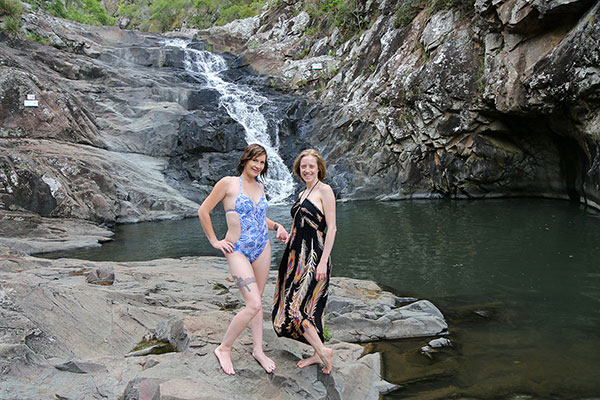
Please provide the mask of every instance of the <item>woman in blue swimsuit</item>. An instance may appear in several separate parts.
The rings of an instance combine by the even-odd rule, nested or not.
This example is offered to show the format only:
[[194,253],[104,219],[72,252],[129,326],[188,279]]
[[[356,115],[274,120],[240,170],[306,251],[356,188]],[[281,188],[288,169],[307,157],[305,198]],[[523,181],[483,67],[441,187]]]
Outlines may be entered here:
[[[283,226],[272,221],[265,216],[268,206],[262,184],[257,179],[266,175],[268,168],[266,150],[261,145],[251,144],[245,150],[237,167],[240,177],[223,177],[215,186],[198,211],[199,216],[204,232],[213,247],[223,252],[227,260],[232,276],[244,299],[246,305],[232,320],[221,343],[214,351],[224,372],[228,374],[235,374],[231,358],[231,351],[234,341],[250,323],[253,340],[253,356],[268,373],[274,372],[275,363],[265,355],[262,347],[263,335],[263,323],[262,294],[269,274],[271,259],[271,249],[267,230],[275,230],[280,241],[287,242],[288,234]],[[228,230],[224,240],[217,240],[209,214],[220,201],[225,208]]]

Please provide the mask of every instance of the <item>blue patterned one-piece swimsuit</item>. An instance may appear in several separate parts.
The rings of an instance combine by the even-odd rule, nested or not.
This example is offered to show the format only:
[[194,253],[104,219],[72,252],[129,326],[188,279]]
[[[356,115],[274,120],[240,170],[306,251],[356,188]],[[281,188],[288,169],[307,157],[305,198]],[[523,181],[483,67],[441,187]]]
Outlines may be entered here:
[[239,193],[235,203],[235,209],[225,211],[228,212],[237,212],[240,221],[241,231],[240,237],[234,245],[233,251],[241,254],[248,258],[251,263],[255,261],[262,253],[268,241],[268,231],[267,227],[266,216],[268,205],[264,192],[257,205],[242,191],[242,182],[240,176],[240,182]]

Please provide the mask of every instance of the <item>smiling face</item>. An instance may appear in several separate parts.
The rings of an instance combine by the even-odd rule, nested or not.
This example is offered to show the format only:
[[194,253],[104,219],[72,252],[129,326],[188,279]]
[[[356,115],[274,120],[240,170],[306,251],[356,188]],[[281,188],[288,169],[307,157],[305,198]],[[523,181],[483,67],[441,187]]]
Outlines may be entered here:
[[268,169],[267,153],[264,147],[259,144],[250,144],[244,151],[237,167],[238,173],[247,175],[256,179],[260,175],[262,179],[266,176]]
[[319,170],[317,160],[314,156],[310,155],[305,155],[300,161],[299,169],[301,178],[307,186],[312,186],[319,178]]
[[298,156],[294,162],[293,168],[294,174],[302,180],[306,184],[310,186],[318,181],[325,179],[326,171],[325,161],[316,149],[304,149]]
[[264,170],[266,162],[266,154],[262,154],[254,157],[248,160],[247,161],[244,167],[244,173],[253,178],[256,179],[261,173]]

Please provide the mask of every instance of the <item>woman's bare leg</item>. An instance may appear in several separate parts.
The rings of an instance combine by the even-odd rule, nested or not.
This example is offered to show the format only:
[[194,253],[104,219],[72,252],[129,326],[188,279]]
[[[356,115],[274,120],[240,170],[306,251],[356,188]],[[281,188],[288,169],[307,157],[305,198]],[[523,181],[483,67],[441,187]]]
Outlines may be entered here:
[[224,372],[228,374],[235,374],[231,358],[231,349],[234,342],[248,325],[253,318],[262,310],[261,295],[254,274],[253,268],[245,256],[234,252],[226,255],[232,277],[239,288],[245,303],[245,307],[240,311],[236,315],[232,320],[226,332],[220,345],[215,349],[215,353]]
[[325,347],[320,338],[315,327],[307,320],[305,320],[302,322],[304,329],[304,335],[303,335],[310,345],[313,347],[321,362],[324,365],[322,369],[323,373],[330,374],[333,368],[332,361],[333,349]]
[[[261,308],[254,318],[252,320],[250,324],[252,332],[253,344],[253,350],[252,354],[256,360],[260,363],[267,373],[272,373],[275,369],[275,362],[265,355],[263,349],[263,318],[262,301],[261,303]],[[258,287],[260,293],[262,298],[267,279],[269,274],[271,258],[271,247],[268,241],[266,246],[262,253],[252,264]]]

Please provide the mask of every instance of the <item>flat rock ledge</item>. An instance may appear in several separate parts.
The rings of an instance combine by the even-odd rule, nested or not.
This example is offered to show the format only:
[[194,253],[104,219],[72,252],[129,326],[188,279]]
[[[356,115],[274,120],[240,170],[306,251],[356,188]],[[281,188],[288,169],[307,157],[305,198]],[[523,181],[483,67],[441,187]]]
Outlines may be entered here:
[[[353,343],[388,338],[444,335],[447,326],[440,312],[430,302],[399,298],[371,282],[342,278],[332,278],[326,325],[333,336],[329,343],[334,350],[334,372],[325,376],[316,365],[300,369],[295,366],[298,360],[311,354],[309,346],[287,339],[277,338],[271,326],[270,315],[275,276],[269,278],[264,297],[265,351],[278,364],[275,373],[267,375],[251,355],[252,342],[249,328],[244,332],[233,348],[233,359],[237,374],[233,377],[223,374],[213,353],[233,315],[242,304],[241,296],[230,278],[225,259],[212,257],[169,259],[127,263],[93,262],[70,259],[47,260],[0,248],[0,371],[0,399],[153,399],[185,400],[202,399],[375,399],[397,387],[382,379],[380,353],[365,354],[363,346]],[[151,339],[166,341],[179,351],[157,354],[136,350],[137,343]],[[96,270],[114,273],[113,285],[95,285],[86,282],[86,276]]]

